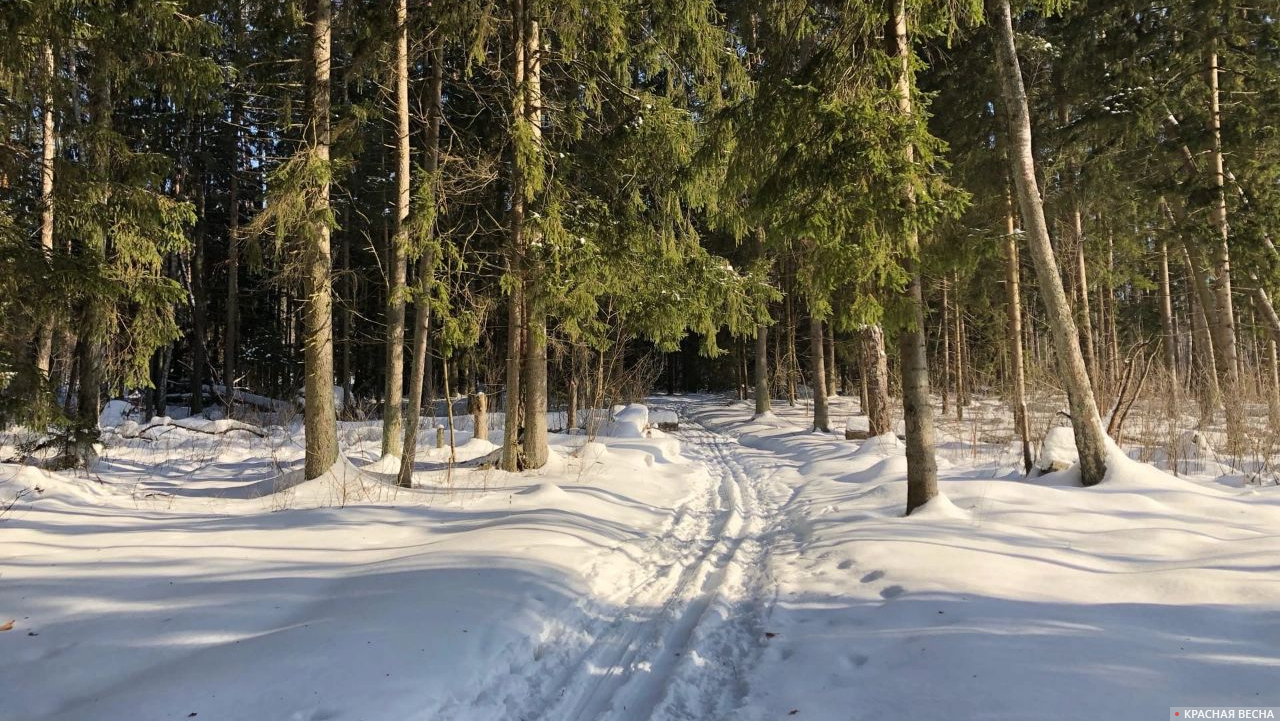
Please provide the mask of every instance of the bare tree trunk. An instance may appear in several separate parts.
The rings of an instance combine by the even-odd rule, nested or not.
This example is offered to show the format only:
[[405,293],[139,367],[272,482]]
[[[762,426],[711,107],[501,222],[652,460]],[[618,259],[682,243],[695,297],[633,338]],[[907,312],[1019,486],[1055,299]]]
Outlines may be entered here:
[[833,396],[838,394],[838,373],[836,361],[835,346],[835,329],[830,322],[826,326],[825,342],[826,362],[825,361],[826,377],[826,386],[828,395]]
[[1220,391],[1217,374],[1215,370],[1217,363],[1212,336],[1202,299],[1206,297],[1212,299],[1211,294],[1199,292],[1202,285],[1195,280],[1195,268],[1184,244],[1184,258],[1191,283],[1196,289],[1190,293],[1190,311],[1193,333],[1193,344],[1191,358],[1191,375],[1196,381],[1197,397],[1200,413],[1200,425],[1205,426],[1211,422],[1220,400]]
[[487,440],[489,436],[488,431],[488,405],[487,394],[480,392],[476,394],[472,404],[473,422],[473,430],[474,438],[482,440]]
[[1174,329],[1171,284],[1170,282],[1167,243],[1160,241],[1160,307],[1163,351],[1166,368],[1170,381],[1170,388],[1175,397],[1176,408],[1176,397],[1179,387],[1176,348],[1176,338]]
[[787,391],[788,406],[795,407],[797,399],[796,378],[798,371],[796,348],[796,324],[795,309],[793,300],[794,278],[788,271],[788,287],[784,300],[785,334],[786,345],[783,366],[785,370],[785,383]]
[[821,319],[811,316],[810,323],[811,359],[813,382],[813,407],[814,411],[813,426],[815,431],[829,432],[827,380],[827,375],[825,365],[825,345],[823,337],[823,323]]
[[1002,86],[1006,113],[1009,117],[1011,170],[1017,190],[1028,242],[1055,342],[1062,379],[1067,391],[1083,484],[1089,486],[1099,483],[1106,474],[1106,441],[1074,321],[1068,304],[1052,249],[1035,171],[1028,105],[1015,45],[1009,0],[986,0],[987,10],[997,35],[996,44],[997,66]]
[[1008,340],[1010,351],[1010,373],[1012,381],[1012,399],[1015,427],[1022,446],[1024,473],[1030,472],[1033,464],[1028,413],[1026,401],[1024,360],[1023,362],[1020,275],[1020,268],[1013,200],[1010,192],[1006,197],[1006,230],[1004,244],[1006,263],[1006,283],[1008,326]]
[[[1214,327],[1219,330],[1219,370],[1225,398],[1232,399],[1238,395],[1240,382],[1240,359],[1238,354],[1231,283],[1231,270],[1224,165],[1222,149],[1218,57],[1215,44],[1206,59],[1206,68],[1211,98],[1211,115],[1210,124],[1215,195],[1212,211],[1213,221],[1220,240],[1214,246],[1214,272],[1211,284],[1215,299]],[[1238,446],[1243,442],[1244,422],[1241,405],[1232,401],[1223,404],[1226,412],[1228,441],[1232,447]]]
[[568,354],[568,361],[569,369],[568,375],[567,406],[564,433],[571,433],[576,426],[578,407],[579,384],[578,349],[575,343],[571,348]]
[[888,384],[888,370],[883,331],[879,325],[870,325],[860,331],[863,382],[865,390],[862,408],[868,417],[870,436],[877,436],[892,432],[892,427],[889,407]]
[[[328,471],[338,461],[338,450],[333,385],[333,354],[330,225],[325,219],[315,224],[303,250],[304,273],[305,373],[305,478],[313,479]],[[330,161],[330,116],[331,0],[310,0],[312,23],[312,101],[311,116],[312,150],[320,161],[326,164]],[[322,218],[328,214],[330,188],[327,179],[319,189],[315,216]]]
[[408,22],[407,0],[396,0],[394,10],[396,26],[395,56],[396,154],[396,196],[393,239],[388,258],[388,298],[386,314],[386,337],[385,384],[381,451],[383,456],[399,456],[402,450],[403,428],[401,405],[404,394],[404,351],[406,314],[405,309],[408,233],[407,223],[410,207],[410,161],[411,157],[409,91]]
[[[435,261],[429,248],[418,248],[417,275],[418,293],[415,302],[413,349],[407,416],[404,426],[398,484],[403,487],[411,487],[413,466],[416,460],[417,440],[430,353],[429,341],[431,313],[428,298]],[[431,57],[432,72],[427,101],[427,134],[424,161],[424,168],[429,178],[435,178],[438,166],[441,119],[441,101],[443,89],[443,50],[438,47],[433,50]],[[487,428],[481,429],[478,424],[475,431],[477,438],[487,438]],[[433,186],[429,202],[436,203],[435,186]],[[402,9],[406,0],[397,0]],[[434,235],[434,226],[427,230]],[[482,393],[479,402],[485,402]]]
[[1120,374],[1121,357],[1117,325],[1117,304],[1114,284],[1116,275],[1114,261],[1114,234],[1108,231],[1108,271],[1106,282],[1099,290],[1105,299],[1105,304],[1107,316],[1107,335],[1109,347],[1108,354],[1108,370],[1107,374],[1109,390],[1113,393],[1116,380]]
[[1082,214],[1078,206],[1072,210],[1072,225],[1075,244],[1075,252],[1076,271],[1080,302],[1079,315],[1082,324],[1081,333],[1084,343],[1083,350],[1087,371],[1093,382],[1093,389],[1095,394],[1099,392],[1100,372],[1095,342],[1090,299],[1090,287],[1087,272]]
[[344,291],[340,300],[340,310],[342,326],[341,333],[341,383],[343,390],[343,403],[344,415],[349,418],[353,410],[354,397],[353,384],[353,314],[352,306],[356,303],[356,290],[354,274],[352,270],[350,252],[352,243],[349,220],[350,214],[350,203],[344,209],[344,228],[349,229],[342,233],[340,248],[340,262],[343,275],[343,285]]
[[194,415],[203,412],[203,390],[207,357],[206,343],[207,321],[207,295],[205,287],[205,237],[207,226],[206,221],[206,191],[205,182],[201,178],[199,191],[198,208],[199,219],[193,234],[192,262],[191,267],[192,313],[192,352],[190,412]]
[[954,364],[955,414],[957,421],[963,421],[965,404],[964,398],[963,329],[962,321],[964,312],[959,295],[959,278],[957,273],[955,293],[953,300],[954,315],[952,319],[952,330],[954,338]]
[[[542,299],[540,265],[527,264],[524,370],[522,376],[525,435],[523,446],[525,468],[537,469],[545,465],[549,457],[547,415],[548,406],[547,367],[547,315]],[[526,88],[527,96],[524,107],[534,148],[541,150],[542,136],[541,50],[539,23],[533,19],[528,2],[522,2],[525,32]]]
[[[43,61],[42,116],[41,192],[40,197],[41,219],[40,231],[41,249],[46,256],[46,262],[51,259],[54,251],[54,214],[53,199],[55,176],[56,143],[57,143],[53,102],[53,88],[56,78],[56,66],[52,43],[46,42],[43,47],[42,57]],[[38,333],[36,345],[36,365],[43,380],[48,380],[52,364],[52,354],[55,320],[52,315],[45,319]]]
[[1267,343],[1269,362],[1268,369],[1269,373],[1268,414],[1270,429],[1273,434],[1280,433],[1280,358],[1277,353],[1277,342],[1276,338],[1270,338]]
[[[526,194],[523,164],[516,158],[512,165],[512,185],[509,216],[511,237],[508,252],[508,272],[514,280],[509,294],[505,402],[505,428],[501,464],[504,471],[515,472],[521,468],[523,429],[521,409],[523,398],[522,362],[524,357],[525,323],[525,273],[523,257],[525,252],[524,226]],[[513,93],[511,115],[514,124],[524,122],[527,117],[526,102],[526,44],[523,0],[512,0]]]
[[941,397],[942,405],[942,412],[944,416],[949,413],[950,405],[950,397],[949,392],[951,384],[950,349],[950,304],[948,296],[948,280],[944,277],[941,282],[942,304],[942,321],[941,325],[942,357],[941,363],[942,369]]
[[240,121],[239,100],[233,100],[232,109],[232,165],[230,169],[228,208],[229,215],[226,302],[226,316],[223,345],[223,371],[224,403],[229,413],[234,406],[237,365],[236,360],[238,343],[239,309],[239,235],[240,209],[239,186],[239,127]]
[[758,324],[755,339],[754,367],[755,379],[755,415],[771,412],[771,395],[768,356],[769,349],[768,338],[768,324]]

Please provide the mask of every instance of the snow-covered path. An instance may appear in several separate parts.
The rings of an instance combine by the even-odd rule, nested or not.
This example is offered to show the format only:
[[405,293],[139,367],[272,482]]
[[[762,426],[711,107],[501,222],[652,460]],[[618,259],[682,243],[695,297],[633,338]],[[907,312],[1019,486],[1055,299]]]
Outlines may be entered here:
[[705,488],[677,510],[675,523],[659,537],[648,542],[644,553],[659,560],[649,576],[601,606],[614,609],[587,628],[574,628],[568,620],[561,621],[565,635],[586,633],[592,639],[586,649],[553,671],[560,679],[559,690],[551,699],[532,698],[513,718],[574,721],[632,721],[724,718],[740,705],[746,693],[746,672],[758,657],[766,639],[764,623],[777,591],[769,572],[770,537],[781,518],[780,511],[790,492],[777,475],[794,469],[768,452],[745,448],[732,439],[685,418],[678,434],[684,456],[707,468]]

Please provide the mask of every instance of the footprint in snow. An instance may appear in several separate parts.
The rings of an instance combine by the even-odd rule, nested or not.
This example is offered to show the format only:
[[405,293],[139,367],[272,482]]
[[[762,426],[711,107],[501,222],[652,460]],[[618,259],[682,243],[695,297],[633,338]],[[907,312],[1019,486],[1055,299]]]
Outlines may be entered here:
[[901,586],[897,585],[893,585],[885,588],[880,591],[881,597],[887,600],[890,600],[898,597],[905,593],[905,589]]
[[867,574],[861,578],[861,583],[872,583],[884,577],[886,573],[882,570],[876,570]]

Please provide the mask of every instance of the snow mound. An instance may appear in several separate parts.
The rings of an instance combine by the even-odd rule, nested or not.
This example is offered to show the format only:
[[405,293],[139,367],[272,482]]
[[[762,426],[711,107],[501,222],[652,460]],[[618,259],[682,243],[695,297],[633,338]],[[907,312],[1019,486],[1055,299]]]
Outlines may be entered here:
[[939,494],[912,512],[909,517],[913,519],[938,520],[972,520],[972,514],[968,511],[957,506],[945,495]]
[[600,435],[623,438],[646,438],[649,421],[649,409],[642,404],[631,404],[613,413],[613,421],[600,430]]
[[597,462],[604,458],[609,452],[608,447],[601,443],[594,441],[584,444],[571,454],[584,461]]
[[377,460],[362,467],[361,470],[369,473],[392,474],[398,473],[402,459],[398,456],[388,454],[382,456]]
[[1075,443],[1073,429],[1068,426],[1057,426],[1049,429],[1042,443],[1040,453],[1035,466],[1045,472],[1064,470],[1076,464],[1079,459]]
[[752,422],[757,424],[775,428],[782,428],[788,426],[789,424],[771,411],[767,411],[756,415],[752,418]]
[[887,433],[877,436],[871,437],[862,442],[851,455],[852,458],[867,456],[882,456],[901,455],[905,453],[905,444],[892,433]]
[[677,412],[670,410],[652,410],[649,414],[649,421],[652,425],[669,424],[677,424],[679,419]]
[[545,482],[535,486],[531,486],[516,493],[526,501],[540,504],[561,505],[568,495],[560,486],[550,482]]

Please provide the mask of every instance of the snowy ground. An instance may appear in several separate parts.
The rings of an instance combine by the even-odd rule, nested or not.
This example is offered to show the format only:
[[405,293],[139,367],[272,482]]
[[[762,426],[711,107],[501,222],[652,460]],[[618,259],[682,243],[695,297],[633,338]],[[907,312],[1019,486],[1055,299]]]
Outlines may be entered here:
[[[376,424],[343,425],[343,450],[350,463],[319,480],[299,483],[300,436],[280,427],[258,434],[195,422],[113,433],[93,474],[55,474],[11,464],[0,465],[0,506],[29,489],[0,519],[0,624],[14,622],[0,637],[0,719],[97,721],[167,719],[407,720],[943,719],[1158,718],[1174,704],[1280,705],[1280,487],[1233,487],[1214,466],[1177,478],[1117,457],[1109,480],[1092,490],[1074,486],[1071,470],[1025,482],[1015,471],[1017,449],[958,431],[939,439],[943,499],[905,519],[905,460],[893,437],[857,442],[808,430],[803,407],[751,421],[750,408],[718,397],[653,398],[652,406],[680,414],[680,431],[643,437],[625,414],[606,437],[556,436],[549,467],[527,475],[444,466],[447,451],[432,450],[419,466],[415,490],[397,490],[378,474]],[[465,418],[458,435],[460,461],[484,455],[493,445],[472,439]],[[832,414],[841,429],[854,409],[840,398]]]

